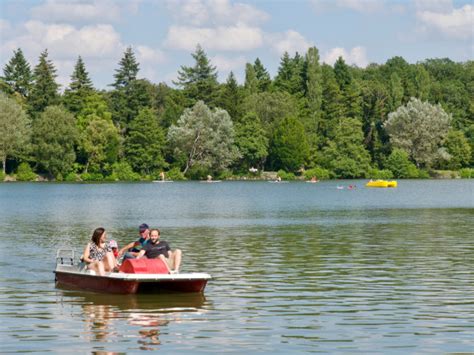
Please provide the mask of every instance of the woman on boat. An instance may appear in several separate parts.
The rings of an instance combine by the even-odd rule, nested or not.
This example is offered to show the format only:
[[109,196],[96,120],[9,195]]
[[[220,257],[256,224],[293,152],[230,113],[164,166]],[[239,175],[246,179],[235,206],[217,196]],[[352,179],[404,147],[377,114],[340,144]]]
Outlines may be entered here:
[[112,250],[108,242],[105,241],[107,236],[104,227],[95,229],[91,238],[91,242],[87,244],[84,250],[83,256],[83,260],[87,263],[87,269],[95,271],[98,275],[103,275],[107,272],[113,271],[116,266],[116,262],[114,256],[113,258]]

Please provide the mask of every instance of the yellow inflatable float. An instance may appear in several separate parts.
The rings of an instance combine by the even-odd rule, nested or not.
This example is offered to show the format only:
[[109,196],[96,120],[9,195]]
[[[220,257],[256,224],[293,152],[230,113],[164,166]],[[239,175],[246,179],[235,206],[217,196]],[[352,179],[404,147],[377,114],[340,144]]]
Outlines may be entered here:
[[376,181],[370,180],[366,185],[366,187],[377,187],[382,188],[393,187],[397,187],[397,181],[393,180],[394,181],[380,180],[374,180]]

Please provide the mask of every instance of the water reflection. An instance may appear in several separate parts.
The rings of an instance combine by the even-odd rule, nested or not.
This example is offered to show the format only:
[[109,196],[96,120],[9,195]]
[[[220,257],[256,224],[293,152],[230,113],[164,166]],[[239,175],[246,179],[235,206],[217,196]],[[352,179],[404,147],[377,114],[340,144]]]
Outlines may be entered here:
[[[60,296],[60,302],[80,304],[82,308],[82,318],[85,325],[84,337],[90,342],[99,344],[103,343],[122,342],[135,338],[139,350],[155,350],[161,345],[160,336],[163,328],[174,322],[177,323],[183,321],[183,315],[195,312],[204,312],[203,306],[206,302],[206,298],[201,294],[116,295],[112,295],[63,290]],[[126,326],[127,334],[118,332]],[[129,343],[126,348],[131,348]]]

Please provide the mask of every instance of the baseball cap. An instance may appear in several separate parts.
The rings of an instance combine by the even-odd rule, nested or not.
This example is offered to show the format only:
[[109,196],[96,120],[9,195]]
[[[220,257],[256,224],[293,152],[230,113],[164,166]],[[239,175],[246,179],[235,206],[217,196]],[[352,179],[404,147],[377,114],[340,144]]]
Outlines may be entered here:
[[139,226],[139,231],[142,232],[149,228],[148,224],[144,223]]
[[110,240],[109,242],[109,246],[112,248],[118,248],[118,245],[116,241],[114,240]]

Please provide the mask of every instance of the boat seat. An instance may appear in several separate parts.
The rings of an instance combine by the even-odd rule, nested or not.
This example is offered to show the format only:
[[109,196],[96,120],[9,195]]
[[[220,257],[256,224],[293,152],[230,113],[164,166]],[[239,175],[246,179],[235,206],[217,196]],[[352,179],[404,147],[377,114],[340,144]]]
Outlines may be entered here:
[[119,271],[124,273],[141,274],[168,274],[168,269],[164,261],[160,259],[148,259],[142,258],[140,259],[126,259],[122,264]]

